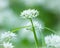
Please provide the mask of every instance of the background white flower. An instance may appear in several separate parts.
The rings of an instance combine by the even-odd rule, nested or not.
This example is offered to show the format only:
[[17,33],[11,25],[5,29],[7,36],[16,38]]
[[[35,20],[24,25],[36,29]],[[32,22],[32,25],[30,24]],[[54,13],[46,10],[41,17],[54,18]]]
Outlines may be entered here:
[[[21,41],[21,38],[26,38],[30,41],[34,42],[34,36],[32,30],[33,32],[32,27],[32,26],[31,22],[27,21],[26,21],[23,26],[30,26],[19,31],[19,36]],[[40,39],[41,35],[40,37],[40,32],[42,32],[44,28],[44,23],[40,21],[39,22],[36,18],[36,20],[33,20],[33,22],[35,29],[38,39]],[[24,35],[23,36],[23,34],[24,34]]]
[[22,16],[24,18],[31,18],[36,17],[40,14],[39,13],[37,10],[33,9],[27,9],[29,10],[24,10],[23,13],[22,11],[20,16]]
[[[37,20],[33,20],[33,25],[34,23],[35,30],[39,31],[43,31],[41,30],[44,29],[44,23],[40,21]],[[24,26],[30,26],[26,28],[27,30],[32,29],[32,25],[31,22],[27,21],[29,22],[26,22]]]
[[7,42],[3,42],[3,47],[6,48],[13,48],[14,46],[13,47],[12,43]]
[[51,34],[53,35],[47,36],[45,38],[45,42],[47,46],[52,46],[56,48],[60,48],[60,36],[56,35]]
[[9,32],[5,32],[1,33],[0,38],[2,40],[8,40],[9,39],[10,40],[16,38],[16,34],[12,32],[8,31]]

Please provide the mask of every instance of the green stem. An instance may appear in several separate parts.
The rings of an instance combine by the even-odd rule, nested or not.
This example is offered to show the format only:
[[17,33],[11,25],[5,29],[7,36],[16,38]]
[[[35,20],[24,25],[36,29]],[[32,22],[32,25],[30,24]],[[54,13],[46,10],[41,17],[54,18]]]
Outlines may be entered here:
[[56,31],[53,30],[47,27],[44,28],[56,34]]
[[34,37],[35,38],[36,48],[39,48],[37,36],[36,37],[35,27],[34,27],[32,19],[30,17],[30,19],[32,26]]
[[14,32],[23,28],[31,27],[29,26],[22,26],[24,27],[19,27],[15,29],[11,30],[11,32]]
[[46,45],[45,43],[44,36],[42,32],[40,32],[42,43],[42,48]]
[[46,46],[44,36],[43,31],[42,33],[40,28],[39,30],[40,32],[39,33],[41,37],[42,43],[42,47],[41,48],[45,47]]

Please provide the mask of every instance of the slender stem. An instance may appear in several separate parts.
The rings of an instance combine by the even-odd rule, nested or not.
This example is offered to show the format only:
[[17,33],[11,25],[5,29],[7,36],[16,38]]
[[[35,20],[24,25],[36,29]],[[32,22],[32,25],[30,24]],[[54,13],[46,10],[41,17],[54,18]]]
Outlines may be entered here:
[[41,31],[40,33],[42,41],[42,48],[45,46],[45,42],[43,33]]
[[32,26],[34,37],[35,38],[36,48],[39,48],[37,36],[36,37],[35,27],[34,27],[32,19],[30,17],[30,19]]
[[31,25],[27,26],[19,27],[17,28],[10,31],[13,32],[14,32],[23,28],[31,27],[29,26]]
[[44,36],[43,31],[42,33],[40,27],[39,30],[40,32],[39,33],[41,37],[42,43],[42,47],[41,48],[45,47],[46,46],[44,38]]
[[53,30],[47,27],[44,28],[56,34],[56,31]]

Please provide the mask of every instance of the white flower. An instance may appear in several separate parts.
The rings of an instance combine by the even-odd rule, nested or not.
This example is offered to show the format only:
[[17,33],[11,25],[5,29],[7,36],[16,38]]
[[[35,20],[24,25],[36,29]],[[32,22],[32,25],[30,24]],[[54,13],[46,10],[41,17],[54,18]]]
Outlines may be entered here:
[[[39,32],[37,31],[42,31],[43,28],[44,30],[44,24],[43,23],[38,21],[34,21],[33,24],[35,28],[36,31]],[[32,26],[31,22],[26,23],[24,26],[27,25],[25,26],[30,26],[25,29],[30,30],[28,29],[32,30]]]
[[43,29],[43,25],[44,26],[41,22],[35,21],[33,23],[35,27],[35,28],[40,30]]
[[8,31],[9,32],[5,32],[1,33],[0,38],[1,40],[5,40],[10,39],[10,40],[14,38],[16,38],[16,34],[12,32]]
[[27,9],[29,10],[25,10],[21,13],[20,17],[21,16],[24,18],[31,18],[36,17],[40,14],[39,13],[37,10],[33,9]]
[[3,44],[2,44],[4,48],[13,48],[14,46],[13,47],[12,43],[7,42],[3,42]]
[[47,36],[45,38],[45,42],[47,46],[52,46],[56,48],[60,48],[60,36],[56,35],[51,34],[53,35]]

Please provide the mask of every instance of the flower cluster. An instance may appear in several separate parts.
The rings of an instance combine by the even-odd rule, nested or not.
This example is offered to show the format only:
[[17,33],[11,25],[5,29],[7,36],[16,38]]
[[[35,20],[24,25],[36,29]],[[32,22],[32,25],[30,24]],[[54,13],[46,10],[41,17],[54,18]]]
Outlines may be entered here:
[[6,42],[8,43],[4,42],[2,43],[4,44],[2,44],[4,48],[13,48],[14,46],[13,47],[12,43]]
[[0,34],[0,38],[1,44],[4,48],[13,48],[14,47],[11,42],[12,39],[16,38],[16,34],[12,32],[8,31],[9,32],[4,32]]
[[[44,30],[44,26],[42,22],[34,21],[33,24],[35,28],[35,29],[37,32],[42,30],[43,28]],[[32,26],[31,22],[27,22],[29,23],[25,24],[26,26],[30,26],[25,29],[29,30],[32,30]]]
[[55,47],[56,48],[60,48],[60,36],[56,35],[51,34],[53,35],[47,36],[45,37],[45,41],[47,46]]
[[27,9],[29,10],[24,10],[23,13],[22,11],[20,16],[22,16],[24,18],[33,18],[38,16],[39,14],[39,12],[37,10],[33,9]]
[[0,39],[2,40],[11,39],[15,38],[16,36],[16,34],[9,31],[7,32],[5,32],[1,33]]
[[41,22],[35,21],[33,23],[35,27],[35,28],[40,30],[43,29],[43,25],[42,27],[43,24]]

